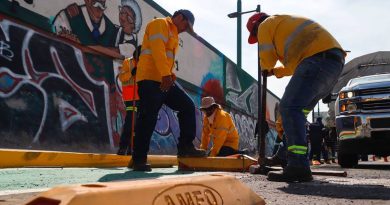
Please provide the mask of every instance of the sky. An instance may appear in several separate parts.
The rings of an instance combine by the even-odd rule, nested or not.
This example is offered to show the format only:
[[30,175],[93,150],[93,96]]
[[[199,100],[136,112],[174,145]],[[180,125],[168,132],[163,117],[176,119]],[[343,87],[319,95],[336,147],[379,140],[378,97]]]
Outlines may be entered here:
[[[261,11],[270,15],[275,14],[290,14],[304,16],[309,18],[317,22],[327,29],[338,41],[345,50],[351,51],[346,58],[346,63],[354,58],[373,52],[390,50],[390,0],[265,0],[261,1],[251,0],[241,0],[242,7],[242,11],[254,10],[259,3],[261,7]],[[197,34],[207,41],[234,62],[237,62],[237,33],[237,20],[228,18],[227,14],[237,11],[237,0],[153,0],[157,3],[171,14],[178,9],[189,9],[194,13],[195,19],[194,29]],[[242,16],[242,68],[257,80],[257,44],[247,44],[248,32],[246,28],[246,23],[249,17],[254,14],[249,13]],[[271,76],[268,80],[268,89],[279,97],[283,95],[285,88],[291,77],[286,77],[279,79]],[[327,111],[327,105],[320,103],[320,111]],[[316,106],[315,111],[319,110]]]

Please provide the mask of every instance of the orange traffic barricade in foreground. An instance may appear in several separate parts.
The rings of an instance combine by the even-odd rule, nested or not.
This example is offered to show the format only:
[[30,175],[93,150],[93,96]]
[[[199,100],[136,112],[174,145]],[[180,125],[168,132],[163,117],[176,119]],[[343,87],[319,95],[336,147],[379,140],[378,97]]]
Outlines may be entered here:
[[191,205],[199,204],[212,205],[260,205],[265,204],[264,199],[257,195],[242,183],[232,176],[213,174],[215,175],[207,175],[191,177],[184,177],[164,179],[157,179],[133,181],[114,182],[76,185],[57,187],[42,193],[25,204],[29,205],[84,205],[88,204],[99,205],[172,205],[184,204]]

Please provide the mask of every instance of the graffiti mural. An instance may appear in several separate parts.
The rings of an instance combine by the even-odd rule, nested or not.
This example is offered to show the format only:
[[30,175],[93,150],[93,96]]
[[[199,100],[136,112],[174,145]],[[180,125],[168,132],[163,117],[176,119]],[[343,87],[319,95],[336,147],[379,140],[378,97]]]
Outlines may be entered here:
[[[16,24],[11,21],[2,18],[0,23],[4,36],[1,40],[9,43],[14,55],[10,60],[1,60],[0,77],[1,86],[0,93],[3,114],[1,118],[6,123],[1,123],[1,132],[14,132],[7,125],[16,126],[18,131],[23,131],[31,137],[31,143],[38,143],[42,141],[55,142],[70,142],[75,143],[93,141],[97,144],[109,144],[113,146],[114,142],[112,134],[107,111],[109,107],[109,84],[91,78],[86,67],[85,57],[79,49],[36,32],[26,27]],[[91,137],[86,138],[86,134]]]
[[[227,105],[231,108],[230,113],[241,136],[240,143],[240,147],[248,149],[253,152],[257,149],[257,140],[254,135],[257,121],[258,107],[258,87],[257,82],[246,73],[241,70],[237,70],[235,64],[227,60],[226,67],[226,93],[225,97]],[[270,131],[266,135],[266,150],[265,152],[267,156],[271,155],[273,150],[275,140],[277,136],[273,122],[276,120],[274,112],[270,113],[270,109],[275,109],[279,100],[269,93],[267,93],[267,98],[266,119],[270,127]]]
[[[39,148],[72,151],[81,151],[112,152],[118,144],[125,117],[125,109],[122,98],[121,84],[117,77],[123,59],[131,56],[135,48],[142,43],[142,38],[146,23],[154,18],[168,16],[168,13],[152,1],[124,0],[83,0],[63,1],[59,0],[43,1],[35,1],[33,5],[20,0],[19,5],[13,5],[10,0],[0,1],[0,134],[1,138],[0,147],[13,148]],[[195,37],[187,33],[179,35],[180,48],[175,61],[175,72],[181,85],[199,108],[202,96],[213,96],[232,116],[241,137],[240,147],[255,151],[256,140],[253,135],[257,119],[257,82],[245,72],[235,68],[235,64],[199,36]],[[150,153],[176,154],[176,146],[180,133],[178,120],[175,112],[164,105],[159,113],[156,127],[152,137]],[[274,121],[274,104],[279,100],[271,94],[267,102],[267,120]],[[195,108],[197,125],[195,144],[199,146],[202,127],[202,113]],[[266,139],[271,141],[275,135],[271,131]]]

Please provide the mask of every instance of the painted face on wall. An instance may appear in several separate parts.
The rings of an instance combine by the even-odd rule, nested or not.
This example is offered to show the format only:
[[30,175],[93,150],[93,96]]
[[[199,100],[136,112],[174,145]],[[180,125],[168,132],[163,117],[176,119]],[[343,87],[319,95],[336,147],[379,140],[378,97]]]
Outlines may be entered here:
[[135,27],[135,23],[136,17],[134,12],[130,7],[126,6],[121,6],[123,7],[119,7],[119,20],[120,24],[123,28],[123,30],[126,34],[130,34],[133,33]]
[[95,23],[99,23],[102,17],[103,17],[104,11],[107,8],[105,4],[106,2],[106,0],[85,0],[85,4],[87,8],[89,14],[91,18]]

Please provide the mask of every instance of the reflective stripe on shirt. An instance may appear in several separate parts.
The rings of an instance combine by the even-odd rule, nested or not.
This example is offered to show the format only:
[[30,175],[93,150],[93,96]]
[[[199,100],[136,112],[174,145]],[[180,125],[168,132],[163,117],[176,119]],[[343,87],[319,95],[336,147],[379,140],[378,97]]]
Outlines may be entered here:
[[152,40],[160,39],[164,41],[164,43],[167,43],[168,42],[168,38],[163,35],[164,34],[159,33],[157,34],[152,35],[149,37],[149,41],[154,41]]
[[300,24],[287,38],[284,47],[284,65],[286,65],[288,61],[288,55],[287,57],[289,47],[292,42],[301,31],[307,26],[314,23],[315,22],[311,20],[307,20]]
[[[152,53],[153,52],[149,49],[145,49],[141,51],[141,55],[151,55]],[[166,51],[166,54],[167,58],[171,58],[174,59],[174,55],[172,51]]]
[[272,44],[260,44],[259,47],[259,51],[266,51],[273,50],[274,49],[274,45]]

